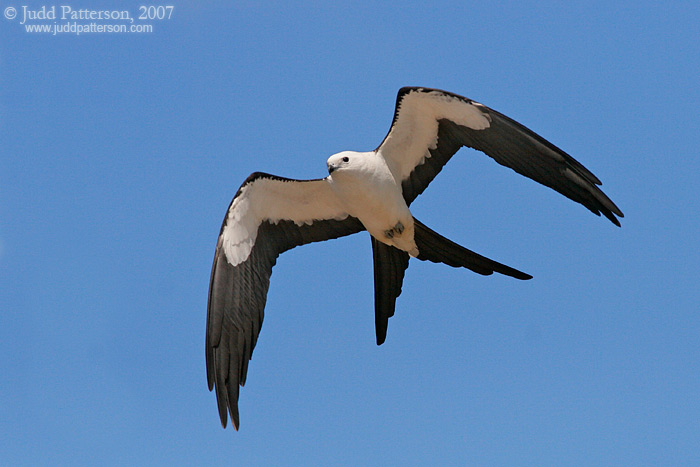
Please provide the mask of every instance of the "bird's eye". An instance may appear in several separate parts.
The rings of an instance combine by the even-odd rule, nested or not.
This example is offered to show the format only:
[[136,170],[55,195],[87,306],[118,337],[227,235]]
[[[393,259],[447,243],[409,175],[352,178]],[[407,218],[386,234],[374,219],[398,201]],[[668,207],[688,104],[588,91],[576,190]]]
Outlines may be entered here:
[[347,157],[343,157],[342,160],[344,162],[348,162],[349,160],[350,159],[346,156]]

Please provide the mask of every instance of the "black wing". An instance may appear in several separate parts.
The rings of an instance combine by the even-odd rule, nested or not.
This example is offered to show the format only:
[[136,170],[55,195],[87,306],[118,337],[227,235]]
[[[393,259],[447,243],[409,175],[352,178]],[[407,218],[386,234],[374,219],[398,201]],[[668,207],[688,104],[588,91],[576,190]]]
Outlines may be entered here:
[[[465,146],[484,152],[502,165],[555,190],[567,197],[583,205],[597,215],[602,214],[619,227],[619,221],[615,216],[623,217],[623,213],[598,187],[600,180],[581,164],[565,152],[521,124],[498,112],[464,97],[443,91],[424,88],[401,88],[397,98],[397,106],[392,126],[387,136],[378,149],[386,159],[393,162],[400,169],[404,197],[409,204],[423,191],[460,147]],[[409,141],[403,126],[431,128],[436,139],[427,138],[419,143]],[[474,119],[482,125],[471,125]],[[410,144],[414,144],[409,152],[405,150]],[[399,137],[392,140],[393,132]],[[483,119],[479,120],[477,110]]]
[[[284,183],[293,181],[261,174],[254,174],[243,185],[232,202],[222,227],[214,258],[211,275],[208,304],[206,342],[206,361],[208,386],[211,391],[215,388],[220,419],[223,427],[227,426],[227,410],[237,430],[239,426],[238,399],[239,387],[245,384],[247,368],[261,328],[271,272],[279,254],[296,246],[340,237],[364,230],[362,225],[355,217],[347,217],[343,220],[325,219],[301,224],[292,220],[263,220],[258,226],[254,236],[254,243],[244,260],[231,262],[227,257],[224,234],[232,209],[238,209],[234,203],[247,185],[261,179]],[[253,203],[266,195],[253,195],[252,191],[242,196],[250,196]],[[290,193],[290,198],[279,203],[293,202],[299,193]]]

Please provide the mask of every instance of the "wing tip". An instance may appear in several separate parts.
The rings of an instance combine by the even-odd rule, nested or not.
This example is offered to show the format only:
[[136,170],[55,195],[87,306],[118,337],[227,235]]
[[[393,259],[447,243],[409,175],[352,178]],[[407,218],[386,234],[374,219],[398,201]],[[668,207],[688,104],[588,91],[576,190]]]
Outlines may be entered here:
[[529,274],[508,266],[495,262],[497,267],[493,267],[493,272],[520,280],[530,280],[534,277]]
[[220,422],[223,429],[226,429],[228,425],[229,415],[233,427],[235,431],[239,431],[240,421],[237,404],[234,403],[230,406],[226,406],[220,407],[219,414],[220,418]]
[[615,211],[608,209],[601,209],[600,212],[595,212],[599,217],[601,213],[616,226],[621,228],[621,224],[618,218],[624,218],[624,216],[620,210],[616,209]]
[[[226,429],[228,425],[228,411],[225,412],[221,413],[220,414],[220,421],[222,428],[222,429]],[[239,430],[240,424],[239,418],[236,413],[235,418],[233,414],[232,413],[231,415],[231,419],[232,425],[236,432],[240,431]]]
[[377,346],[380,346],[385,342],[387,334],[387,331],[386,326],[381,333],[379,329],[376,330],[376,340]]
[[229,400],[228,412],[233,426],[235,431],[239,431],[240,423],[240,419],[238,407],[238,403],[237,399],[234,401]]

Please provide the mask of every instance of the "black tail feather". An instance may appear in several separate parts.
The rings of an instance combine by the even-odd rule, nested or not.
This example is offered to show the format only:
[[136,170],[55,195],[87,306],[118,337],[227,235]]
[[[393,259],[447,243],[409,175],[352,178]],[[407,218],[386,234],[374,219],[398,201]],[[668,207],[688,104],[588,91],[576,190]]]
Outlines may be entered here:
[[446,264],[453,267],[463,267],[483,275],[489,275],[496,272],[522,280],[527,280],[533,277],[530,275],[480,255],[457,244],[430,229],[414,218],[415,232],[415,239],[419,252],[417,259]]
[[394,313],[396,299],[400,294],[405,271],[408,267],[409,257],[407,253],[389,245],[380,242],[371,236],[374,263],[375,307],[375,325],[377,345],[381,345],[386,339],[388,320]]
[[[374,266],[375,314],[375,325],[377,345],[381,345],[386,339],[389,318],[394,315],[396,300],[401,293],[403,279],[409,263],[409,254],[394,247],[383,243],[371,236]],[[419,250],[418,259],[433,262],[446,264],[453,267],[464,267],[483,275],[489,275],[496,272],[523,280],[532,279],[530,275],[487,258],[465,248],[436,233],[414,218],[415,232],[415,240]]]

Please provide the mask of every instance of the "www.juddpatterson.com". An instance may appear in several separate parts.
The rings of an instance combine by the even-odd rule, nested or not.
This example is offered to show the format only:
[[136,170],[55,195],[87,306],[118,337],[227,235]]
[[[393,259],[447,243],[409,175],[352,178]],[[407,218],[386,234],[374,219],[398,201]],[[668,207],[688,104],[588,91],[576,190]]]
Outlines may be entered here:
[[72,22],[57,24],[35,24],[25,25],[26,31],[30,33],[42,33],[54,35],[65,33],[79,35],[85,33],[148,33],[153,32],[153,26],[149,24],[138,24],[134,25],[116,24],[102,24],[94,23],[84,24]]

